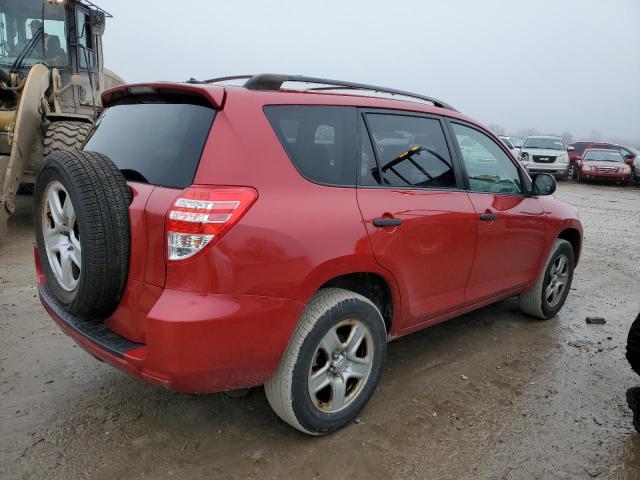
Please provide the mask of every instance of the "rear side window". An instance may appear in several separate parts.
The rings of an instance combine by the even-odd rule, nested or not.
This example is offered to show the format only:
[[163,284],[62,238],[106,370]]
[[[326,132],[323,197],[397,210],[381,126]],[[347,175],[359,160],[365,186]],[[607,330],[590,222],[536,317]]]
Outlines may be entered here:
[[113,106],[105,111],[99,119],[94,130],[85,145],[83,150],[100,152],[109,157],[123,173],[128,180],[175,188],[184,188],[192,184],[203,149],[215,115],[215,109],[206,106],[189,104],[160,104],[137,104]]
[[355,107],[315,106],[267,106],[263,108],[269,121],[291,161],[299,172],[307,179],[316,183],[343,186],[354,186],[356,182],[356,121],[357,117]]
[[451,159],[442,127],[439,120],[431,118],[386,114],[367,114],[366,118],[370,136],[374,146],[379,165],[373,164],[369,155],[367,164],[363,155],[362,185],[371,184],[371,179],[380,179],[384,185],[399,187],[456,188],[456,182]]

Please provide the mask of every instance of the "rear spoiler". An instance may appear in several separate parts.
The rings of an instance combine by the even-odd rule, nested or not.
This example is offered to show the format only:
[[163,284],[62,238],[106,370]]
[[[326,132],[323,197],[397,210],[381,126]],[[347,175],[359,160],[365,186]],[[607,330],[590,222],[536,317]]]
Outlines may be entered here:
[[222,109],[226,95],[224,87],[218,86],[208,86],[180,83],[139,83],[133,84],[120,85],[104,92],[101,97],[102,105],[106,108],[121,103],[147,103],[143,100],[148,99],[150,103],[157,101],[163,97],[183,97],[186,101],[190,98],[193,100],[200,100],[192,103],[200,103],[203,101],[208,104],[217,109]]

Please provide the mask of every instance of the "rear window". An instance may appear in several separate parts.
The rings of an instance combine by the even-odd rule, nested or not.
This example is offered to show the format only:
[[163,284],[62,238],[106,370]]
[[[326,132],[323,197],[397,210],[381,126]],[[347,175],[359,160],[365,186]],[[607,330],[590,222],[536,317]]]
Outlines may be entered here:
[[155,103],[153,104],[129,104],[113,106],[105,111],[98,120],[96,126],[85,145],[83,150],[99,152],[109,157],[123,173],[128,180],[175,188],[184,188],[192,184],[203,149],[215,115],[215,109],[206,106],[190,104],[177,104]]
[[356,147],[357,143],[356,130],[357,117],[355,107],[319,106],[265,106],[264,111],[288,156],[298,171],[307,179],[316,183],[343,186],[353,186],[356,182]]

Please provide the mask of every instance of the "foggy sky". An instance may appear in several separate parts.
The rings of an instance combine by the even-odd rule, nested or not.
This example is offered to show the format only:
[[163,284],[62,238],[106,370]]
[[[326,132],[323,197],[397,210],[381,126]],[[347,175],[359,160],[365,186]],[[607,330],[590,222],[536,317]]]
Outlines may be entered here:
[[129,81],[202,79],[232,74],[267,73],[304,74],[394,87],[438,97],[485,124],[498,124],[510,131],[534,128],[546,133],[571,131],[576,139],[588,137],[591,131],[599,131],[604,139],[640,144],[640,0],[472,0],[318,1],[310,2],[285,0],[280,2],[193,0],[179,2],[143,0],[100,0],[96,2],[115,16],[109,20],[104,40],[105,65]]

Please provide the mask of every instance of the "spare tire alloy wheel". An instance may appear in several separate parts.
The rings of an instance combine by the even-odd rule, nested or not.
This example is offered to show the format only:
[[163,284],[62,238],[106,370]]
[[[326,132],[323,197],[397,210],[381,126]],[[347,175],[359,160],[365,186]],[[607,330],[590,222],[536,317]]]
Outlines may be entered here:
[[65,187],[58,181],[52,181],[45,188],[42,212],[42,222],[43,236],[47,257],[53,273],[60,286],[67,291],[72,291],[78,286],[81,270],[81,247],[79,231],[74,205]]

